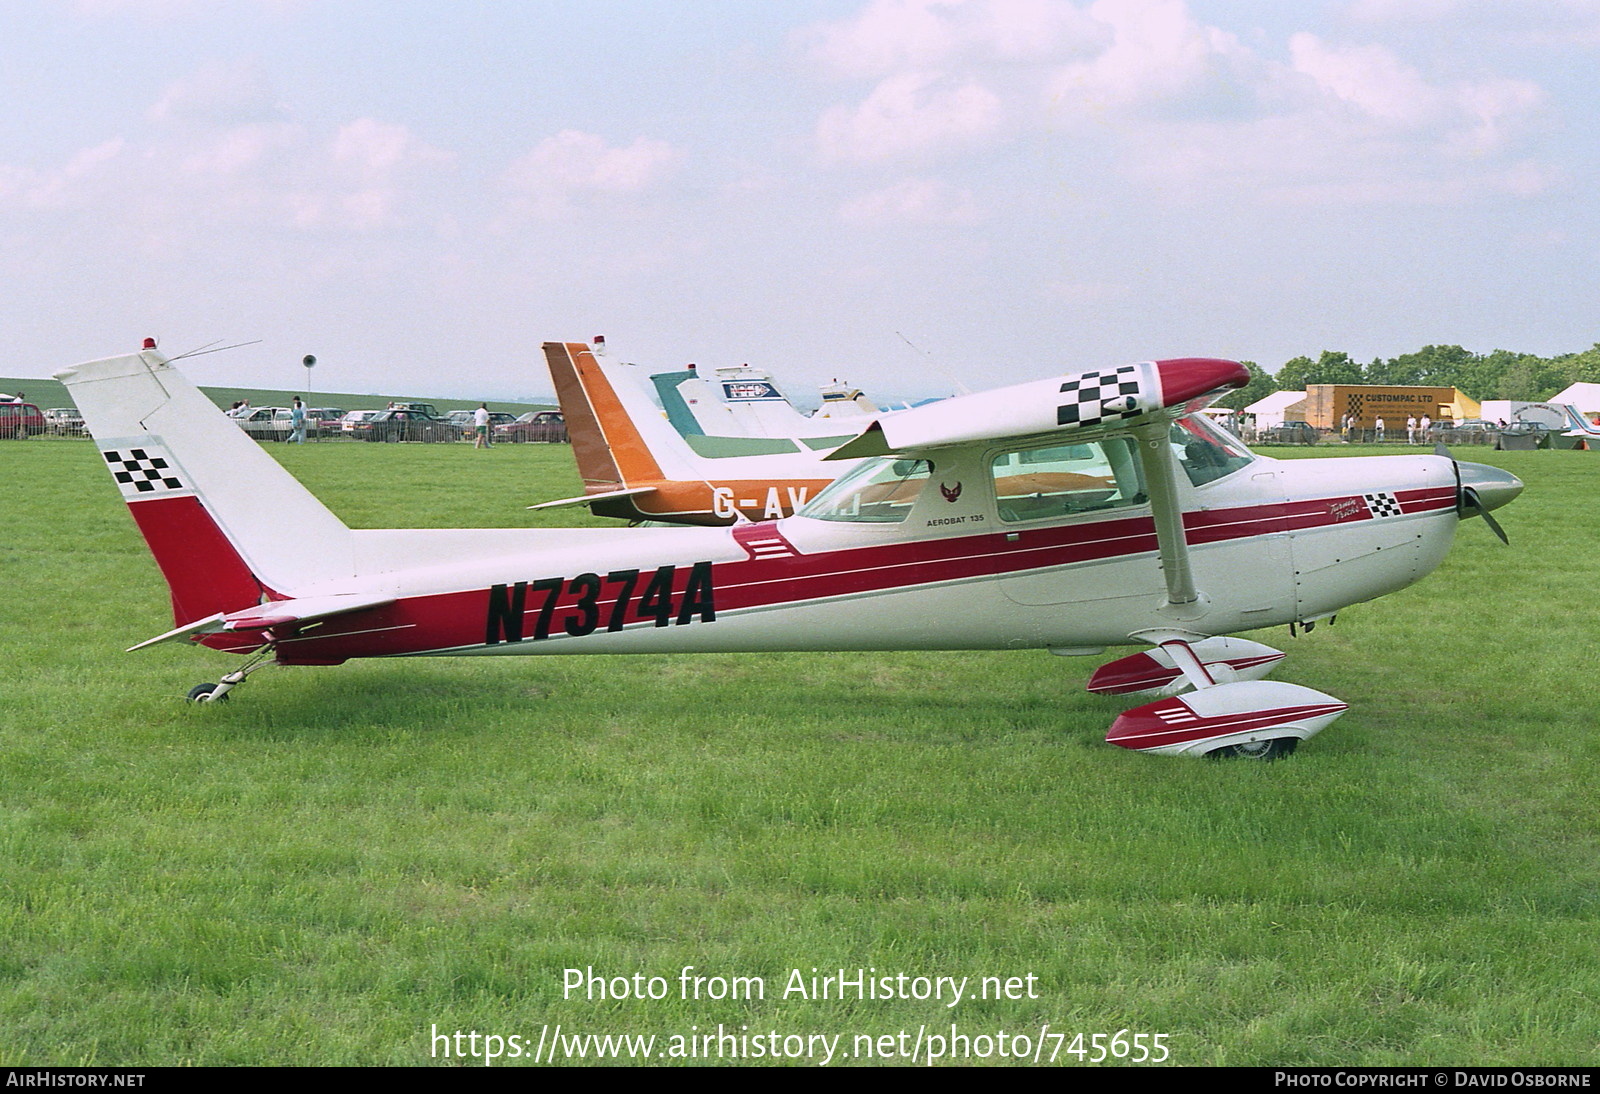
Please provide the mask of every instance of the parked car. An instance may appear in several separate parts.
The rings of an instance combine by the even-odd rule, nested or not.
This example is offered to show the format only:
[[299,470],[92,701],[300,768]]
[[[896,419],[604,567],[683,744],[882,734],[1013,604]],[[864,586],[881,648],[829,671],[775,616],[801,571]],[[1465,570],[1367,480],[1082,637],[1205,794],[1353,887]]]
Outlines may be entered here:
[[416,410],[397,410],[380,411],[369,418],[351,423],[351,437],[375,442],[393,442],[406,441],[439,442],[459,440],[462,434],[460,429],[451,423]]
[[309,408],[305,412],[308,431],[326,435],[340,431],[342,419],[345,412],[340,408]]
[[1281,425],[1267,429],[1258,439],[1273,443],[1313,445],[1318,442],[1318,431],[1306,421],[1285,421]]
[[354,435],[356,424],[366,421],[384,412],[377,410],[356,410],[345,413],[340,419],[339,428],[347,436]]
[[[445,415],[445,419],[456,425],[466,433],[470,433],[474,426],[476,410],[467,409],[452,411]],[[517,420],[515,415],[508,412],[491,412],[489,412],[489,422],[491,429],[495,429],[502,425],[511,423]]]
[[285,441],[290,434],[290,409],[282,407],[260,407],[242,411],[233,419],[254,439],[265,441]]
[[66,436],[84,436],[84,420],[75,408],[51,408],[43,411],[47,431],[52,434]]
[[1495,436],[1501,431],[1501,426],[1483,419],[1467,419],[1460,422],[1441,426],[1435,428],[1435,439],[1446,443],[1491,444]]
[[40,408],[30,403],[14,401],[0,402],[0,439],[24,439],[46,433],[46,422]]
[[568,438],[563,416],[559,411],[530,411],[505,424],[498,425],[494,428],[493,435],[496,442],[520,443],[525,442],[543,442],[566,443]]
[[442,419],[442,417],[434,404],[423,402],[394,402],[386,409],[415,411],[424,414],[433,419]]

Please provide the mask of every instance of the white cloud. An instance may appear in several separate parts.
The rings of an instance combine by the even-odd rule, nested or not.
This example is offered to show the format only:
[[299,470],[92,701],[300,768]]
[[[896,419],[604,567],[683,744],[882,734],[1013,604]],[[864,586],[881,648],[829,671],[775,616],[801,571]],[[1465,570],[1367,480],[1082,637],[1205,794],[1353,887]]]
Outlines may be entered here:
[[892,186],[863,195],[845,204],[840,213],[842,221],[856,226],[875,227],[897,224],[933,224],[956,225],[974,223],[983,219],[970,192],[930,179],[908,179]]
[[815,42],[810,55],[826,69],[842,76],[877,79],[909,69],[949,68],[961,64],[1013,63],[1061,58],[1091,47],[1101,32],[1075,5],[1057,0],[872,0],[856,17],[815,27],[807,35]]
[[418,139],[406,126],[381,122],[370,118],[362,118],[341,127],[331,142],[331,155],[333,163],[342,170],[353,172],[363,179],[385,179],[404,171],[452,164],[455,157]]
[[[308,136],[303,127],[280,123],[267,125],[243,125],[207,135],[203,140],[176,142],[164,146],[161,155],[172,159],[181,174],[198,178],[235,179],[258,178],[276,168],[281,169],[303,152]],[[180,148],[185,150],[181,155],[174,155]]]
[[245,60],[229,63],[213,62],[169,84],[157,101],[147,112],[149,121],[159,124],[231,125],[266,122],[280,119],[284,112],[277,100],[273,81],[258,61]]
[[1105,113],[1195,117],[1232,116],[1257,112],[1270,79],[1267,67],[1233,35],[1193,20],[1183,0],[1096,0],[1088,13],[1109,31],[1109,44],[1093,58],[1063,66],[1051,81],[1047,94],[1057,107],[1071,113],[1101,115]]
[[906,73],[885,78],[857,108],[835,107],[824,114],[818,125],[817,140],[824,155],[830,159],[870,161],[967,144],[992,134],[999,126],[1003,112],[998,95],[973,81],[953,85],[930,73]]
[[321,188],[301,192],[294,220],[300,227],[335,226],[350,230],[365,231],[403,224],[422,181],[455,165],[453,156],[418,139],[406,126],[362,118],[341,127],[328,144],[325,159],[329,173]]
[[116,138],[79,150],[64,164],[54,170],[38,171],[20,168],[9,168],[0,173],[0,200],[32,210],[52,210],[90,207],[106,199],[116,186],[117,174],[113,166],[119,161],[125,161],[129,150],[126,140]]
[[[1260,33],[1249,40],[1196,19],[1185,0],[1098,0],[1085,6],[1017,0],[871,0],[855,17],[813,29],[813,55],[829,73],[874,81],[859,104],[834,106],[820,117],[815,140],[825,158],[837,163],[874,163],[937,155],[977,146],[1011,148],[1044,135],[1076,170],[1111,169],[1181,203],[1226,194],[1299,202],[1460,201],[1473,194],[1538,192],[1563,176],[1527,161],[1528,138],[1538,125],[1546,95],[1530,80],[1491,75],[1440,80],[1384,44],[1334,44],[1306,31],[1284,36],[1278,48]],[[1371,0],[1365,18],[1381,18],[1381,0]]]
[[683,156],[668,142],[641,137],[624,147],[612,147],[600,136],[573,130],[566,130],[546,139],[512,163],[503,176],[503,182],[527,210],[539,216],[557,216],[574,203],[596,195],[637,195],[651,189],[667,177]]
[[1289,43],[1294,69],[1314,81],[1320,91],[1341,103],[1357,116],[1390,130],[1409,131],[1449,153],[1483,156],[1500,150],[1518,137],[1544,101],[1543,91],[1530,81],[1493,77],[1472,82],[1432,83],[1379,45],[1344,48],[1330,47],[1309,33],[1294,34]]
[[1378,121],[1405,127],[1417,127],[1442,120],[1450,109],[1449,96],[1441,89],[1429,85],[1415,70],[1402,64],[1389,50],[1373,45],[1341,49],[1329,46],[1307,32],[1293,35],[1288,44],[1294,69],[1310,78],[1322,90],[1361,114]]

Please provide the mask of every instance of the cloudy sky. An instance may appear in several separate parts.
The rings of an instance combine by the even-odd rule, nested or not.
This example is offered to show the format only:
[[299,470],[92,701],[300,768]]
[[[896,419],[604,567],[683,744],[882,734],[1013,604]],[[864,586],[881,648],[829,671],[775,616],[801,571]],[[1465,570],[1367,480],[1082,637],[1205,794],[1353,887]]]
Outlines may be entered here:
[[0,326],[13,358],[0,374],[42,376],[68,363],[134,348],[149,333],[171,354],[216,341],[261,343],[190,362],[200,383],[301,386],[303,354],[316,353],[318,389],[499,396],[548,391],[538,343],[604,334],[620,356],[661,367],[758,363],[800,394],[835,375],[887,394],[992,386],[1095,365],[1177,355],[1235,356],[1275,368],[1294,355],[1341,348],[1366,361],[1440,343],[1556,354],[1600,341],[1600,0],[611,0],[6,0],[0,7]]

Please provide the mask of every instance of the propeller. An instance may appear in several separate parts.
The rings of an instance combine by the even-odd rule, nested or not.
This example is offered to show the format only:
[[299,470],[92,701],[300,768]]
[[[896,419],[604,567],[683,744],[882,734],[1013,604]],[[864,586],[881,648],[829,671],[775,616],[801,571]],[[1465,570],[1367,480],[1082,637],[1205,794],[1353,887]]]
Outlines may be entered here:
[[[1491,514],[1489,510],[1514,498],[1522,488],[1521,481],[1509,473],[1481,464],[1466,464],[1471,476],[1463,476],[1463,466],[1442,443],[1435,446],[1435,454],[1451,460],[1457,480],[1456,506],[1459,519],[1480,515],[1492,532],[1505,544],[1509,546],[1509,537]],[[1484,503],[1479,487],[1489,489],[1497,496],[1493,504]]]

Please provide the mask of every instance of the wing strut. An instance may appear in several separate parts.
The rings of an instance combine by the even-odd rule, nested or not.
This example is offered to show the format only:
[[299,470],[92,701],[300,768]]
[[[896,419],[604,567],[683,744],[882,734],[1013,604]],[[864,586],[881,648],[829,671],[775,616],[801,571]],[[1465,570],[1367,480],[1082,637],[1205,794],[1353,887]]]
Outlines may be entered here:
[[1162,420],[1139,427],[1135,431],[1156,530],[1160,560],[1167,587],[1167,606],[1173,607],[1193,604],[1201,598],[1195,585],[1184,528],[1180,497],[1176,477],[1176,458],[1169,440],[1170,423]]

